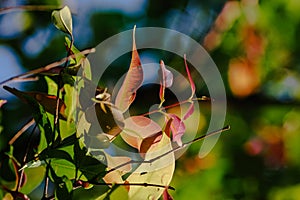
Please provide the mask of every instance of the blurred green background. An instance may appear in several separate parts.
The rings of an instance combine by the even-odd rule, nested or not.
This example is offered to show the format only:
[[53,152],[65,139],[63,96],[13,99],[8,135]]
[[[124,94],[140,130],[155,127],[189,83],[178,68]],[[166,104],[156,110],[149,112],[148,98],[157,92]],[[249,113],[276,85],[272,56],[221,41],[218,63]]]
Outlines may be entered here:
[[[130,29],[135,25],[139,27],[151,26],[168,28],[182,32],[202,44],[214,60],[223,78],[227,94],[228,106],[226,124],[231,125],[231,130],[223,134],[211,153],[201,160],[197,155],[202,143],[194,143],[176,163],[175,175],[171,184],[177,191],[171,193],[174,199],[246,199],[295,200],[300,199],[300,69],[300,1],[296,0],[255,0],[225,1],[217,0],[209,1],[187,0],[168,1],[148,0],[136,0],[112,1],[106,0],[70,1],[49,0],[45,1],[27,0],[18,1],[0,0],[0,81],[28,70],[40,67],[65,57],[64,35],[55,29],[51,22],[51,9],[69,5],[73,15],[75,45],[80,49],[92,47],[109,37],[122,31]],[[29,118],[30,112],[26,106],[0,88],[0,98],[9,100],[7,104],[1,108],[0,150],[5,149],[7,143]],[[25,90],[35,90],[46,91],[45,81],[41,80],[37,83],[18,83],[10,85]],[[199,103],[203,106],[201,134],[209,122],[209,106]],[[176,65],[176,59],[166,54],[154,59],[164,59],[165,63],[180,67],[182,63]],[[202,83],[197,81],[197,95],[207,95]],[[17,141],[15,146],[22,153],[22,143]],[[122,66],[126,67],[130,61],[128,58]],[[148,56],[141,54],[142,62]],[[32,7],[27,5],[42,5],[42,7]]]

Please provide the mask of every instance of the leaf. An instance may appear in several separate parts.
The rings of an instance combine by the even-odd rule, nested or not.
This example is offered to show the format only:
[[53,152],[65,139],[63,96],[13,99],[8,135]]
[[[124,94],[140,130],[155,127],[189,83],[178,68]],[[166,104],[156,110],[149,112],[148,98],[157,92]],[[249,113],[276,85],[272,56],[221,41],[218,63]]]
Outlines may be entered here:
[[118,109],[112,105],[109,104],[105,102],[100,102],[102,103],[96,103],[95,107],[96,111],[96,115],[99,123],[103,132],[114,136],[118,135],[121,132],[124,127],[124,118],[122,112]]
[[190,84],[192,92],[190,99],[191,98],[194,96],[196,88],[195,89],[195,85],[190,73],[187,63],[186,59],[186,55],[184,55],[184,61],[186,70]]
[[46,139],[48,146],[54,139],[54,134],[52,133],[52,129],[51,124],[47,115],[43,107],[31,96],[26,93],[19,91],[14,88],[10,88],[6,86],[2,87],[12,93],[18,97],[22,100],[29,104],[29,106],[31,106],[33,112],[33,116],[41,131],[41,134],[45,134],[40,138],[43,139],[45,135],[45,138]]
[[57,149],[46,148],[46,149],[42,151],[39,155],[39,159],[42,160],[51,159],[49,158],[54,159],[63,159],[69,161],[71,163],[73,163],[73,160],[71,156],[65,151]]
[[53,11],[52,14],[52,20],[57,29],[62,31],[72,36],[72,18],[70,10],[68,6],[66,6],[62,8],[63,9]]
[[120,134],[124,141],[133,147],[137,149],[140,149],[141,144],[144,139],[155,135],[162,132],[161,128],[157,123],[150,119],[146,117],[142,116],[133,116],[128,118],[124,120],[125,126],[123,130]]
[[55,187],[55,193],[56,199],[72,199],[72,195],[73,185],[71,181],[71,180],[68,179],[68,177],[64,176],[61,177],[57,176],[53,168],[50,165],[50,169],[51,175],[54,181]]
[[[54,115],[56,111],[56,96],[52,95],[49,95],[45,93],[37,92],[23,92],[18,90],[14,88],[10,88],[6,86],[3,88],[7,90],[18,97],[25,102],[28,102],[28,98],[27,97],[29,96],[36,100],[39,104],[43,106],[46,111]],[[61,118],[66,119],[65,112],[66,106],[61,98],[60,100],[59,98],[59,110],[60,116]]]
[[53,81],[50,77],[46,76],[44,77],[47,84],[48,90],[48,95],[56,95],[57,91],[57,87],[58,89],[57,85],[54,80]]
[[88,155],[87,156],[87,151],[85,147],[81,147],[80,145],[80,141],[79,140],[75,142],[74,147],[74,161],[75,165],[91,183],[94,182],[98,182],[105,176],[106,172],[106,165],[107,161],[106,159],[106,155],[101,151],[98,152],[98,158],[100,159],[101,157],[101,162],[97,159]]
[[194,111],[194,102],[191,102],[189,107],[183,118],[183,120],[185,120],[189,118],[193,113]]
[[160,88],[159,97],[160,95],[161,104],[161,106],[164,101],[165,101],[164,97],[165,91],[166,86],[167,88],[172,86],[173,82],[173,75],[170,71],[166,69],[164,62],[161,59],[160,63],[160,67],[159,74],[161,75]]
[[76,133],[73,134],[63,139],[59,145],[58,144],[57,148],[60,148],[72,145],[80,138],[77,138]]
[[[126,180],[130,183],[142,183],[155,184],[167,186],[169,185],[173,175],[175,168],[175,158],[173,153],[169,153],[169,154],[156,160],[151,163],[142,163]],[[163,193],[164,189],[156,187],[142,187],[130,186],[130,189],[128,193],[129,199],[133,200],[146,199],[158,199]],[[162,139],[156,144],[151,147],[148,152],[145,156],[145,160],[150,160],[171,150],[172,148],[170,140],[164,133]],[[148,173],[142,173],[146,171]]]
[[170,126],[172,133],[172,141],[174,142],[178,142],[176,143],[180,146],[182,146],[182,143],[181,138],[185,132],[185,126],[183,122],[177,115],[173,114],[168,114],[168,116],[172,118],[171,126]]
[[104,134],[98,134],[95,136],[84,133],[84,138],[85,144],[87,148],[96,149],[105,149],[109,147],[110,145],[110,141],[108,137]]
[[24,193],[25,194],[29,194],[31,192],[41,184],[44,179],[44,175],[46,171],[45,167],[41,166],[40,167],[32,168],[28,168],[24,171],[27,177],[30,177],[30,180],[26,181],[24,185],[21,189],[20,192]]
[[165,187],[163,194],[163,200],[173,200],[173,197],[168,193],[168,189],[166,188]]
[[[122,176],[131,171],[132,167],[131,164],[128,164],[113,171],[109,173],[107,173],[103,179],[106,183],[122,183],[123,181]],[[122,156],[111,156],[108,154],[106,154],[108,170],[127,162],[131,161],[132,160],[128,157]]]
[[91,124],[91,128],[88,132],[89,135],[95,136],[99,134],[104,133],[114,136],[118,135],[122,130],[124,126],[124,120],[123,113],[112,105],[107,102],[101,102],[94,104],[96,105],[89,108],[85,111],[85,117],[87,121]]
[[133,35],[133,43],[132,56],[130,66],[125,78],[119,91],[116,97],[115,103],[116,107],[120,109],[124,113],[129,107],[134,100],[138,89],[142,84],[143,80],[143,71],[141,66],[141,62],[136,48],[135,37],[135,28],[134,26]]
[[139,152],[140,152],[142,157],[144,157],[144,154],[149,150],[152,145],[160,141],[162,137],[162,132],[158,132],[158,133],[152,136],[146,138],[142,140],[142,142],[139,148]]

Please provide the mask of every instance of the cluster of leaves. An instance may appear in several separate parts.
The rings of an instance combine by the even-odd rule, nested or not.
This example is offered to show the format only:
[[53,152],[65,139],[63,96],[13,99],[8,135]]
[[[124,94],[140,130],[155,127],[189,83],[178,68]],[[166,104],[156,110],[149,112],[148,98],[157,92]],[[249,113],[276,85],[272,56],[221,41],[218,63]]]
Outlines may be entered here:
[[[43,76],[48,84],[48,93],[34,92],[24,92],[7,86],[3,87],[29,105],[32,110],[33,118],[19,131],[23,132],[34,124],[25,152],[23,160],[19,161],[14,156],[13,142],[18,138],[13,138],[9,143],[11,148],[7,152],[1,153],[0,164],[0,197],[28,199],[28,194],[44,181],[44,190],[43,199],[70,199],[75,195],[87,189],[94,189],[97,199],[121,198],[140,199],[157,199],[163,195],[164,199],[173,199],[168,193],[168,189],[173,189],[170,184],[175,168],[174,152],[203,137],[196,138],[192,141],[184,143],[181,139],[185,131],[184,121],[193,114],[194,110],[194,99],[195,85],[190,74],[186,60],[185,67],[191,87],[191,97],[182,103],[189,103],[190,106],[182,118],[172,113],[166,112],[163,106],[165,99],[165,89],[173,85],[173,76],[161,60],[159,74],[161,80],[159,93],[160,103],[156,111],[164,116],[165,122],[161,125],[149,118],[147,114],[125,118],[125,114],[134,100],[137,92],[143,81],[143,72],[140,59],[136,47],[134,34],[131,64],[121,87],[113,103],[107,89],[96,88],[92,82],[90,64],[85,54],[92,53],[94,49],[80,51],[73,45],[72,18],[68,6],[60,10],[53,11],[52,16],[54,24],[57,28],[67,34],[66,44],[68,56],[63,60],[12,78],[4,83],[18,79],[26,79],[33,76]],[[114,155],[112,153],[120,143],[136,154]],[[38,146],[33,149],[32,136],[38,127],[40,139]],[[50,184],[54,184],[55,189],[52,195],[49,191]],[[34,156],[29,156],[29,152],[33,150]],[[32,174],[40,174],[33,178]],[[95,87],[97,91],[90,91]]]

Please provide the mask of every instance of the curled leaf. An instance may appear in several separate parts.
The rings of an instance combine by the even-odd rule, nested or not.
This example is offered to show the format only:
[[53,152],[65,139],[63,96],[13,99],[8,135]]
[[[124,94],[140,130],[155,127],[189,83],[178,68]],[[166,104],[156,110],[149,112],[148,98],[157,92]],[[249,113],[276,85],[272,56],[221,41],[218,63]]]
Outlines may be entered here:
[[161,75],[160,88],[159,96],[161,101],[161,105],[165,100],[164,97],[165,91],[166,86],[167,88],[172,86],[173,82],[173,75],[170,71],[166,69],[164,62],[161,59],[160,64],[160,69],[159,71]]
[[184,61],[186,70],[190,84],[192,92],[191,97],[192,98],[194,96],[196,88],[195,89],[195,84],[191,76],[191,73],[190,73],[186,59],[186,55],[184,55]]
[[185,120],[190,117],[193,113],[194,111],[194,102],[191,102],[189,107],[183,118],[183,120]]
[[63,9],[53,11],[52,14],[52,20],[57,29],[58,29],[72,36],[72,18],[70,10],[68,6],[66,6],[62,8]]
[[142,157],[144,157],[144,155],[150,148],[150,147],[160,141],[162,137],[162,132],[159,132],[155,134],[142,140],[142,142],[139,148],[139,152],[140,152]]
[[184,124],[183,122],[177,115],[173,114],[169,114],[169,118],[170,116],[172,119],[171,126],[170,126],[172,133],[172,141],[174,142],[178,142],[176,143],[180,146],[182,146],[182,143],[181,138],[185,132],[186,129]]
[[136,48],[135,37],[135,28],[134,26],[133,35],[133,43],[132,56],[130,66],[125,78],[119,91],[116,97],[115,104],[122,112],[125,112],[129,107],[134,100],[138,89],[142,84],[143,80],[143,71],[141,66],[141,62]]

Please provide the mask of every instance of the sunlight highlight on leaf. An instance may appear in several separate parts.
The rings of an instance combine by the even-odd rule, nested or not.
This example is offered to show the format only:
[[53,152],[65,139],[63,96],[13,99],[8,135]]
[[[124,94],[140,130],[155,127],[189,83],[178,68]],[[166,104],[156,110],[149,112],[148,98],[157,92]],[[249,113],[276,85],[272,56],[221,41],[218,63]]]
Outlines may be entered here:
[[141,85],[143,81],[143,71],[141,66],[141,62],[136,48],[135,37],[135,28],[134,26],[133,35],[133,43],[132,56],[130,66],[122,85],[118,93],[115,101],[115,105],[123,112],[125,112],[129,107],[134,100],[138,89]]
[[[164,157],[156,160],[151,163],[142,163],[126,180],[130,183],[140,182],[144,183],[153,184],[157,184],[167,186],[170,184],[175,168],[175,161],[174,154],[170,153]],[[131,186],[128,193],[129,199],[135,200],[144,199],[157,199],[164,193],[164,188],[152,187],[135,187]],[[156,144],[151,147],[148,152],[145,156],[145,160],[150,160],[172,149],[170,138],[163,134],[162,139]],[[148,173],[142,173],[146,171]]]

